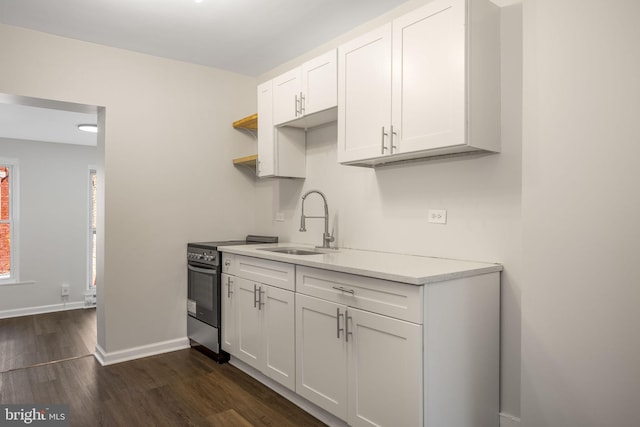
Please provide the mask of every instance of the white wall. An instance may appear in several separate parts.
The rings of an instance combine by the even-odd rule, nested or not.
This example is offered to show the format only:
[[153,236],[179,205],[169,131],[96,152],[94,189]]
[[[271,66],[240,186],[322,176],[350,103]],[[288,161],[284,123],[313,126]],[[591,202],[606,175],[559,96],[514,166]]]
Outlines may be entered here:
[[635,0],[600,1],[592,0],[527,0],[524,4],[523,238],[524,282],[522,297],[522,422],[527,427],[640,426],[640,344],[638,329],[640,322],[640,271],[637,264],[640,251],[640,167],[640,48],[639,2]]
[[[501,154],[476,157],[464,157],[382,167],[378,170],[339,165],[336,161],[337,132],[335,123],[327,126],[309,131],[307,135],[307,176],[305,180],[260,180],[257,185],[256,211],[260,213],[258,227],[260,232],[271,232],[275,229],[281,239],[304,243],[321,244],[322,220],[307,220],[307,233],[298,232],[302,194],[309,189],[319,189],[328,196],[332,227],[336,233],[338,246],[503,263],[505,268],[502,278],[502,326],[501,411],[517,416],[520,412],[520,317],[521,233],[521,4],[502,9],[503,77],[503,146]],[[427,223],[428,209],[448,209],[448,225]],[[311,196],[305,204],[306,214],[322,213],[319,197]],[[274,222],[276,212],[285,213],[285,222]],[[348,35],[337,39],[335,46],[341,40],[350,39]],[[381,19],[364,27],[375,27]],[[408,2],[415,6],[419,2]],[[261,78],[275,74],[271,72]]]
[[255,141],[231,127],[231,122],[256,111],[255,79],[223,71],[78,41],[0,24],[0,93],[23,95],[105,107],[104,139],[99,138],[98,154],[105,200],[100,208],[104,213],[97,232],[103,238],[98,247],[105,262],[98,269],[98,344],[108,353],[154,343],[178,340],[186,336],[186,243],[190,241],[243,236],[253,228],[254,216],[251,196],[254,186],[253,178],[233,167],[230,159],[255,151]]
[[[83,305],[88,278],[88,255],[87,251],[89,195],[89,166],[96,163],[97,152],[96,147],[28,141],[21,141],[0,138],[0,152],[2,156],[18,160],[20,187],[17,191],[20,205],[19,226],[19,266],[20,282],[35,282],[12,285],[0,286],[0,317],[13,315],[35,307],[52,306],[47,309],[62,309],[66,306]],[[70,284],[70,294],[65,300],[60,295],[62,283]]]

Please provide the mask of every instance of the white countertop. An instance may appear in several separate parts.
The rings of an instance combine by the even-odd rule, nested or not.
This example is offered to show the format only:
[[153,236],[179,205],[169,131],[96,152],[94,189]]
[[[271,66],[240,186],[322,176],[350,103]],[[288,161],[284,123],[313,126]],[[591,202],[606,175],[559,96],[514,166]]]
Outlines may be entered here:
[[316,249],[327,253],[311,255],[294,255],[261,250],[259,248],[286,247],[293,247],[314,250],[314,246],[292,243],[281,243],[277,244],[263,244],[232,246],[219,246],[218,251],[254,257],[335,271],[416,285],[421,285],[472,276],[502,271],[502,265],[498,264],[401,254],[351,249],[324,250]]

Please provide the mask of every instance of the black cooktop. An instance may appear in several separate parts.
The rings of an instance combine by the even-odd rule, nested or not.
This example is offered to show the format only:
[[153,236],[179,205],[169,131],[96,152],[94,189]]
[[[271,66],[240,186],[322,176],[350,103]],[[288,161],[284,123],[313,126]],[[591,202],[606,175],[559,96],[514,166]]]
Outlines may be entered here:
[[222,241],[200,242],[188,243],[188,246],[201,248],[208,249],[217,249],[217,247],[221,246],[244,245],[248,244],[271,243],[278,243],[278,236],[264,236],[248,235],[245,240],[230,240]]

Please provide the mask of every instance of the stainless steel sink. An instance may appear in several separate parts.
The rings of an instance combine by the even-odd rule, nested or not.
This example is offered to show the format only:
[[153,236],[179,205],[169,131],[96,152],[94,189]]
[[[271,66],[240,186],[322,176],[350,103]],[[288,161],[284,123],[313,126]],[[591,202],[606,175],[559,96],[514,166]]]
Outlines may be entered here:
[[324,252],[314,250],[309,248],[289,247],[275,247],[273,248],[258,248],[258,250],[287,254],[294,255],[314,255],[323,254]]

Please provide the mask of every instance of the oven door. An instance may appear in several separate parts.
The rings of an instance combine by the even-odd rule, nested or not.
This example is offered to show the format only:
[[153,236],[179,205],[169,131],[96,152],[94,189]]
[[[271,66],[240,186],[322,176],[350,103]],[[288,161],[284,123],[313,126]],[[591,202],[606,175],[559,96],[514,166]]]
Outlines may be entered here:
[[215,268],[207,268],[199,267],[188,264],[188,314],[214,327],[219,327],[219,319],[218,306],[219,296],[218,270]]

